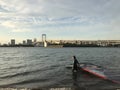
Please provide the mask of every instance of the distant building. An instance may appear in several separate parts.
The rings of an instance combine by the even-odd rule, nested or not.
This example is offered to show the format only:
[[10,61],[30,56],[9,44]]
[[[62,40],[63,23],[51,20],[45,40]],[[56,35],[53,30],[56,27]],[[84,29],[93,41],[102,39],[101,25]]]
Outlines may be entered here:
[[11,45],[15,45],[15,39],[11,39]]
[[24,39],[23,41],[23,45],[26,45],[26,41]]
[[33,40],[33,44],[34,46],[38,46],[37,39],[35,37]]
[[37,41],[36,37],[35,39],[34,37],[33,43],[36,43]]
[[32,45],[32,40],[31,39],[27,39],[27,45]]

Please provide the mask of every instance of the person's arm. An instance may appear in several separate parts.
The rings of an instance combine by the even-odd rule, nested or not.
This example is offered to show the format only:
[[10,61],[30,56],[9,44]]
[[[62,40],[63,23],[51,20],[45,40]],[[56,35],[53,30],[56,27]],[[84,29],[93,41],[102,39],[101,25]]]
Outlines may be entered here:
[[76,60],[77,66],[80,67],[80,62],[79,64],[78,60]]
[[76,60],[77,62],[77,64],[79,64],[78,60]]

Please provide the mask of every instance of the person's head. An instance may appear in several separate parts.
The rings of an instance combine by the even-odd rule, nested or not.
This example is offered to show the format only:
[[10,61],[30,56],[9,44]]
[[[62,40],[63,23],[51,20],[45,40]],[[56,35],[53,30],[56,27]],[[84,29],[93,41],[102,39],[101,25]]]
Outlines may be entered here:
[[73,60],[77,59],[76,58],[76,56],[73,56]]

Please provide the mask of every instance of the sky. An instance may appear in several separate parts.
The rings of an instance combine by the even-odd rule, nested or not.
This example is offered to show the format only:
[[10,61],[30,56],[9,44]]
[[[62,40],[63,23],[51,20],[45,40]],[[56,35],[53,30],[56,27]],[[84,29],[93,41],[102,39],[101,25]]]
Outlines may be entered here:
[[0,0],[0,41],[1,43],[5,43],[10,41],[10,39],[14,39],[19,42],[23,41],[21,40],[31,39],[38,38],[36,39],[41,40],[41,35],[46,33],[48,41],[49,40],[120,40],[120,0]]

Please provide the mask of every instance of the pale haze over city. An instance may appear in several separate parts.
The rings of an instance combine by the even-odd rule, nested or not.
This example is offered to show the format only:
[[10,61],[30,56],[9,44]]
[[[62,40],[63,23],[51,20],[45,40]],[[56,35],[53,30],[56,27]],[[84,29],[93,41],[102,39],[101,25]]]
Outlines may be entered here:
[[0,0],[0,43],[5,43],[9,41],[11,40],[9,39],[14,39],[19,42],[20,41],[27,39],[31,39],[36,38],[39,40],[41,39],[41,34],[45,33],[46,35],[47,33],[47,39],[51,39],[56,40],[56,39],[61,40],[120,40],[120,0]]

